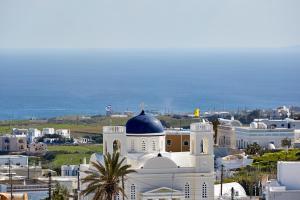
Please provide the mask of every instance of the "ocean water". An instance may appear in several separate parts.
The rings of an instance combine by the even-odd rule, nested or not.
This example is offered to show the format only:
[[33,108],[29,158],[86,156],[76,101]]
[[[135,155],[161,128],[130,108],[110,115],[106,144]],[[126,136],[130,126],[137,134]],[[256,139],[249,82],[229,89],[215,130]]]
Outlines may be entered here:
[[103,49],[72,49],[4,50],[0,50],[0,119],[24,119],[34,117],[40,118],[65,115],[82,114],[105,114],[105,106],[110,104],[115,112],[127,110],[138,111],[140,105],[143,101],[146,109],[158,110],[162,112],[190,112],[198,106],[201,110],[232,110],[248,108],[270,108],[282,105],[300,105],[300,50],[296,48],[282,49],[235,49],[231,50],[221,49],[172,49],[133,49],[129,50]]

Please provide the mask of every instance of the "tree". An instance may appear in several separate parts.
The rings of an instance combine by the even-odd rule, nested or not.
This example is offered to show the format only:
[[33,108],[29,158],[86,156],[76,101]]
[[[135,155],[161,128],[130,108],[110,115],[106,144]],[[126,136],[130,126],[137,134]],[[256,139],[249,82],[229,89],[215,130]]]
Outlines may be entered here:
[[214,141],[216,145],[217,143],[218,130],[218,126],[220,125],[220,123],[218,119],[215,119],[212,121],[214,133]]
[[262,149],[261,146],[256,143],[251,144],[247,145],[246,151],[245,149],[246,154],[253,155],[260,153]]
[[84,172],[88,175],[82,179],[82,184],[88,183],[87,187],[80,193],[85,196],[94,193],[93,200],[112,200],[115,195],[120,194],[126,197],[124,189],[121,185],[123,179],[124,180],[128,174],[135,172],[136,171],[130,169],[131,165],[124,164],[125,158],[120,160],[120,156],[119,152],[114,152],[113,154],[107,153],[104,157],[104,163],[102,164],[99,162],[90,162],[94,169],[91,169]]
[[[51,200],[68,200],[69,198],[69,193],[67,189],[68,188],[64,188],[66,187],[59,185],[61,184],[56,184],[55,187],[54,191],[53,189]],[[48,197],[46,198],[44,199],[47,200],[50,198]]]
[[284,147],[290,147],[291,145],[291,140],[287,138],[283,139],[281,142],[281,146]]

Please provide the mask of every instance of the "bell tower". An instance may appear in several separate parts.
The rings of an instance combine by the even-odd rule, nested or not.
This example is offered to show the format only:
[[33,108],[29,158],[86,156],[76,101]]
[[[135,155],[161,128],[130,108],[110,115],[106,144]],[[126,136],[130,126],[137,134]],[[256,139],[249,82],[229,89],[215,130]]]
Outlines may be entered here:
[[194,163],[195,171],[200,174],[200,177],[197,177],[195,181],[195,199],[212,200],[214,195],[214,156],[213,147],[214,149],[213,130],[212,126],[210,123],[203,121],[204,122],[192,123],[189,130],[191,131],[190,136],[191,145],[190,152],[194,159]]
[[126,156],[127,152],[126,130],[127,129],[123,126],[104,126],[103,129],[103,153],[105,154],[109,153],[111,154],[115,151],[119,152],[121,156]]

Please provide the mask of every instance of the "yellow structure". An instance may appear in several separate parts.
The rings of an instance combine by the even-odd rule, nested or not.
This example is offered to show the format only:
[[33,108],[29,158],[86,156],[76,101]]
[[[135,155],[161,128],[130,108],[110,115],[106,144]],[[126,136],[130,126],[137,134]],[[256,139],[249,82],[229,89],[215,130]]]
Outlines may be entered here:
[[197,107],[194,111],[194,116],[195,118],[199,118],[200,116],[200,109],[198,108]]

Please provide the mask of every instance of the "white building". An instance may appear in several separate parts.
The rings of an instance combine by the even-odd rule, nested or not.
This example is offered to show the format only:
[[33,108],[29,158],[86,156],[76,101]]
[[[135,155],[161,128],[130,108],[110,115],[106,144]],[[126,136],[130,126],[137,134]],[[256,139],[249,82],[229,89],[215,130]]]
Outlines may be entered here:
[[28,129],[13,128],[12,130],[12,134],[18,136],[27,136],[28,130]]
[[55,129],[53,128],[43,128],[42,133],[43,137],[45,135],[50,135],[55,134]]
[[0,155],[0,166],[3,165],[9,165],[10,162],[10,165],[27,166],[28,164],[28,156],[18,155]]
[[79,171],[79,165],[62,165],[61,168],[61,176],[77,176]]
[[41,131],[39,129],[33,128],[29,128],[28,131],[28,136],[27,134],[28,140],[31,144],[35,139],[36,138],[41,137],[42,135]]
[[56,134],[61,136],[65,138],[70,138],[70,129],[57,129],[55,132]]
[[[190,138],[191,147],[189,152],[165,152],[165,133],[160,121],[149,115],[146,115],[143,110],[140,115],[134,117],[127,122],[126,127],[120,126],[108,126],[103,128],[104,154],[111,153],[115,150],[120,152],[121,156],[127,158],[126,163],[131,165],[136,172],[128,175],[125,184],[125,191],[129,200],[184,200],[199,200],[201,199],[210,200],[214,199],[214,169],[213,140],[213,133],[212,126],[208,123],[204,122],[194,123],[190,126],[191,131]],[[80,165],[80,175],[82,179],[85,176],[83,172],[91,167],[89,165]],[[103,163],[103,155],[93,156],[91,158],[92,162],[96,160]],[[86,199],[91,199],[91,195],[83,198]],[[82,190],[87,185],[81,185]]]
[[216,164],[218,168],[221,168],[222,164],[223,165],[225,170],[231,170],[240,168],[245,167],[248,165],[250,165],[253,163],[253,159],[249,159],[248,156],[247,156],[243,154],[239,154],[235,155],[230,155],[223,157],[217,158],[216,160]]
[[295,162],[279,161],[277,164],[277,180],[271,180],[267,182],[265,194],[266,196],[266,200],[293,200],[300,199],[300,162]]
[[300,129],[300,120],[296,120],[288,118],[284,119],[277,120],[263,119],[255,119],[254,122],[261,122],[267,125],[267,128],[281,128],[296,129]]
[[262,124],[258,124],[258,126],[256,129],[254,124],[257,124],[256,122],[252,123],[250,127],[235,127],[235,131],[236,143],[237,148],[242,149],[247,148],[247,145],[250,144],[256,143],[265,148],[269,148],[269,144],[273,144],[277,148],[282,148],[281,144],[282,140],[287,139],[291,140],[292,144],[294,143],[295,139],[299,138],[298,137],[296,133],[297,131],[293,129],[284,128],[268,129]]
[[231,120],[227,119],[219,118],[218,120],[220,124],[218,127],[217,141],[217,145],[220,147],[224,147],[234,149],[236,148],[236,142],[235,127],[241,127],[242,125],[240,121],[236,120],[233,119],[235,118],[229,119]]

